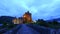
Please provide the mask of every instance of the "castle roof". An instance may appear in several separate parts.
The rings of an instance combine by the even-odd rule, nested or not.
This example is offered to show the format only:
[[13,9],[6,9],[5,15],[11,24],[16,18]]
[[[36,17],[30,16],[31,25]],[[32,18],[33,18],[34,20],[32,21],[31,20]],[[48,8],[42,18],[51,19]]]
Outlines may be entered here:
[[25,14],[31,15],[31,14],[28,10]]
[[23,19],[23,17],[19,17],[19,19]]

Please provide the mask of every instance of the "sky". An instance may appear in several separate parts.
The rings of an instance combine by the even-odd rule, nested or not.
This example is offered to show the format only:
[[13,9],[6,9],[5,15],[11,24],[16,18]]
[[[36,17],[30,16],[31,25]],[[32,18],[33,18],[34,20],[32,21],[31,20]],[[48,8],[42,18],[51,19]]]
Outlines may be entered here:
[[59,18],[60,16],[60,0],[0,0],[0,16],[8,16],[19,17],[23,16],[24,13],[28,11],[32,14],[32,18],[33,20],[42,19],[49,20],[47,19]]

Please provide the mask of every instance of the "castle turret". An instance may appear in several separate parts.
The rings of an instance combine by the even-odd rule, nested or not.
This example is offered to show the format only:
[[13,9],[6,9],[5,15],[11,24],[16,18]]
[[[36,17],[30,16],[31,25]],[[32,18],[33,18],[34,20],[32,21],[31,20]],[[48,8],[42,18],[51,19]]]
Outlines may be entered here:
[[28,10],[23,16],[25,22],[32,22],[32,21],[31,12],[30,14]]

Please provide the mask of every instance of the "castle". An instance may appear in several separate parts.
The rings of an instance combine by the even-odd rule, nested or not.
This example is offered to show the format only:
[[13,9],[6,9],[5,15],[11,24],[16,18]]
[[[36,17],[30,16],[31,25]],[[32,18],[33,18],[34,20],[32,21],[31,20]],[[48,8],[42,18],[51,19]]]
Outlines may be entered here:
[[16,18],[11,21],[15,24],[26,23],[32,23],[33,21],[32,20],[31,13],[28,11],[24,13],[26,14],[23,15],[23,17]]

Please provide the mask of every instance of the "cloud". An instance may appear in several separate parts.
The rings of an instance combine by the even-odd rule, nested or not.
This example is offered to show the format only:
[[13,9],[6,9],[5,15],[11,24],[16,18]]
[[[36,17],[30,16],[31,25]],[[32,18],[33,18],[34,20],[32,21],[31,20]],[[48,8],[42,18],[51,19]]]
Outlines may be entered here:
[[60,17],[60,12],[59,14],[60,10],[59,11],[60,7],[60,0],[0,0],[0,13],[1,17],[3,15],[15,16],[18,17],[23,15],[24,13],[25,12],[29,10],[32,14],[32,18],[35,19],[41,18],[44,19],[51,19],[52,17],[50,16],[53,16],[53,18],[58,17]]

